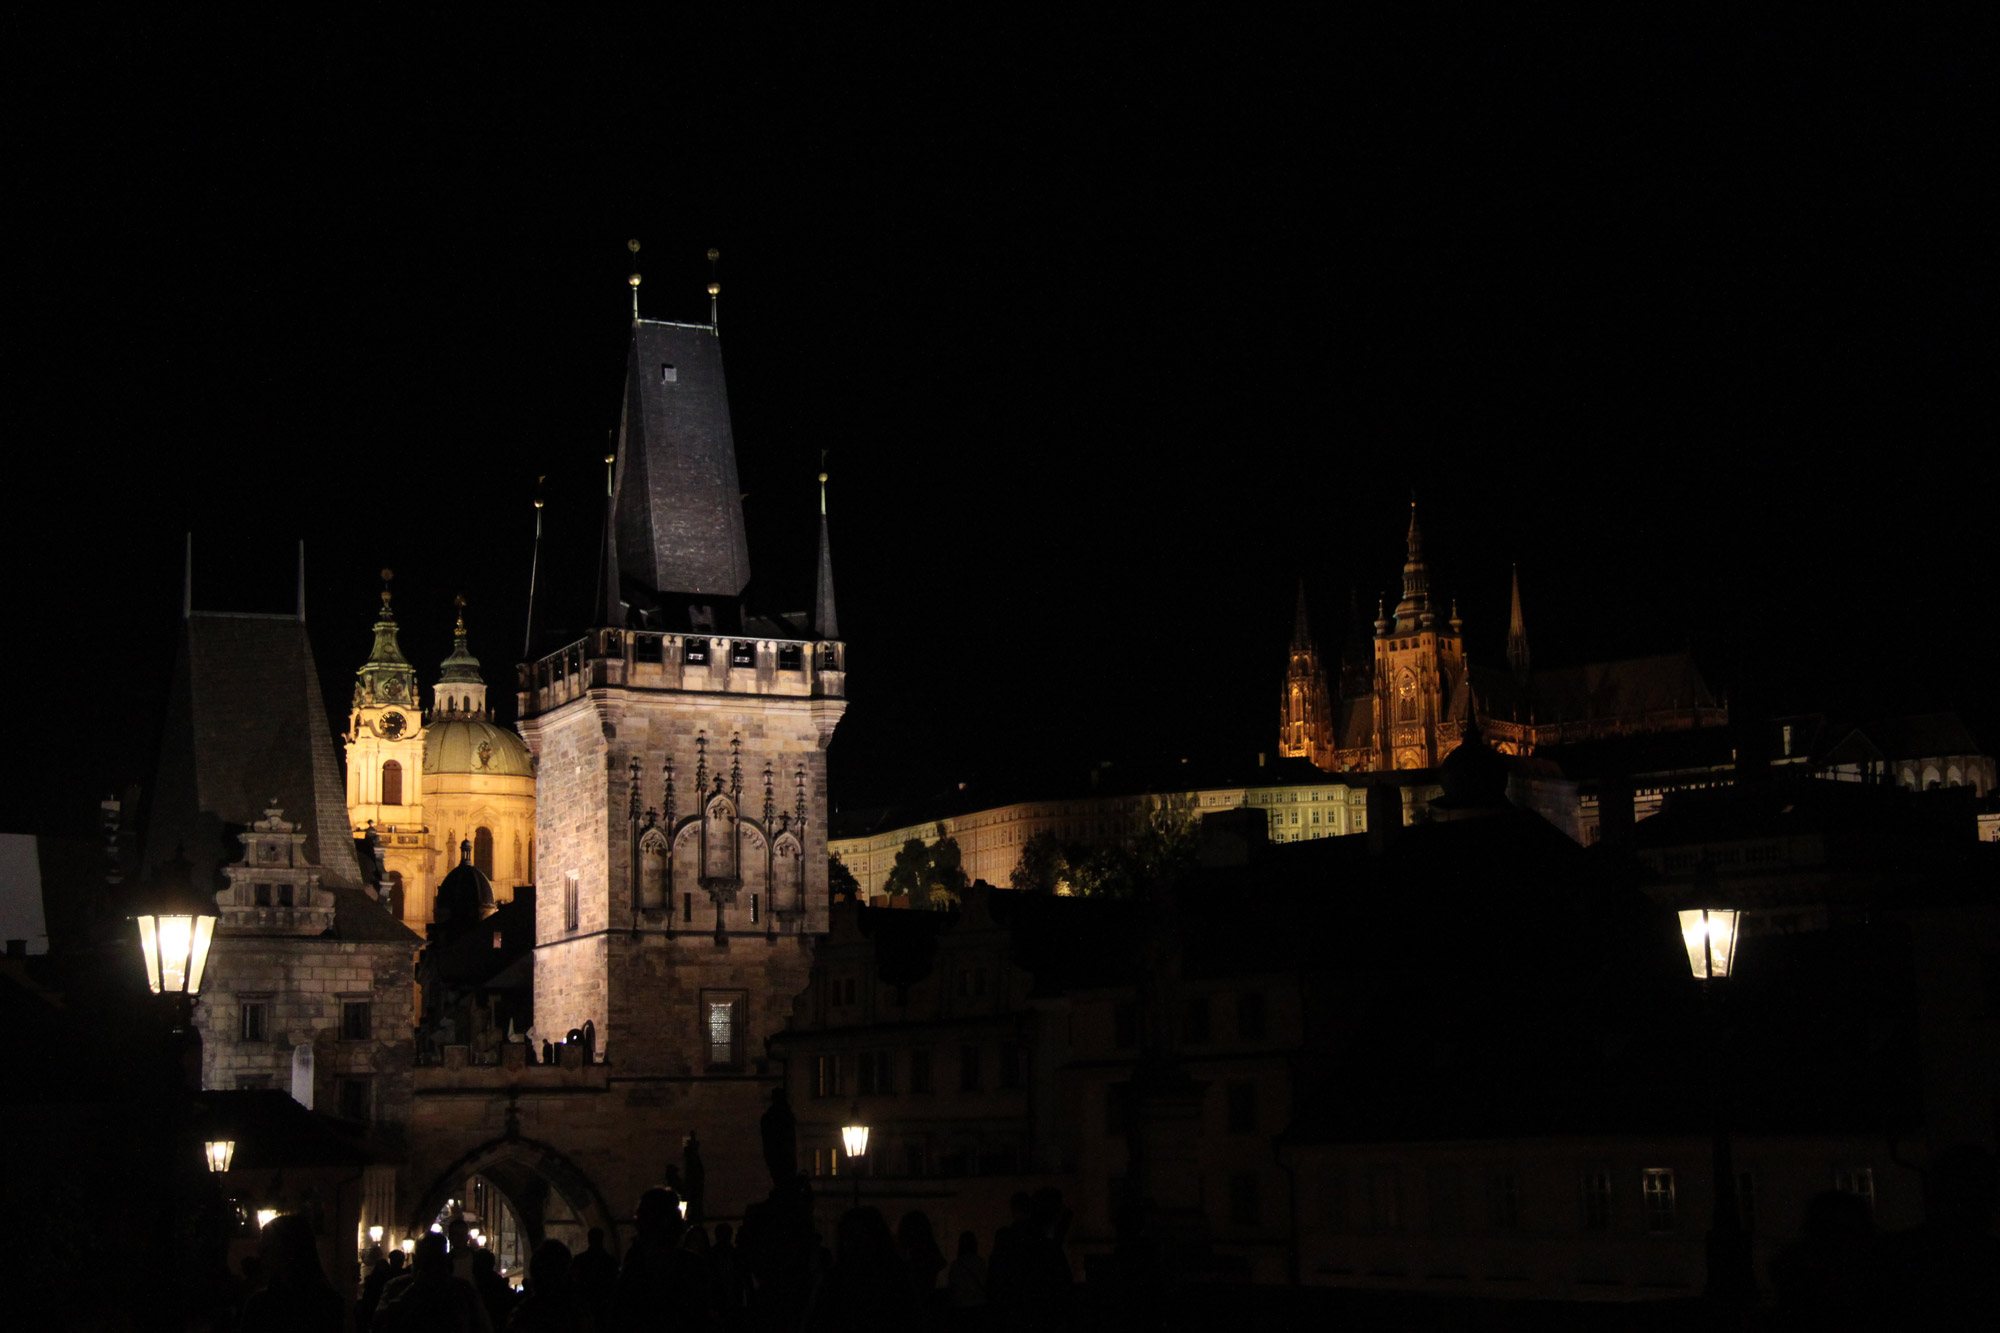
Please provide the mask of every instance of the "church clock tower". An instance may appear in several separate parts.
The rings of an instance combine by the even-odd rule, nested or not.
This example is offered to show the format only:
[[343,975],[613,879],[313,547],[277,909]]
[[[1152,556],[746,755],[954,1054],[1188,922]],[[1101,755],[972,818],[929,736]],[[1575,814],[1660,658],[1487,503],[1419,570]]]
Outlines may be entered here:
[[423,808],[425,730],[416,673],[401,653],[389,586],[393,572],[384,569],[380,616],[374,626],[374,644],[368,659],[358,670],[346,735],[347,805],[356,838],[374,835],[387,876],[384,889],[403,922],[420,928],[429,919],[428,886],[431,855]]

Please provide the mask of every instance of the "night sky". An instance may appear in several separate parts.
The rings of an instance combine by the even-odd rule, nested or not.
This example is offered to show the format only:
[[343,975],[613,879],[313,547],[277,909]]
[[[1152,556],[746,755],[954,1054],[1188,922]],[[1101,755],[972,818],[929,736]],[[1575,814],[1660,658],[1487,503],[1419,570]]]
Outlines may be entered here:
[[449,645],[451,596],[468,596],[474,647],[507,711],[522,645],[537,476],[547,476],[542,652],[584,621],[600,531],[605,433],[617,424],[635,236],[647,317],[705,320],[706,249],[719,247],[725,348],[758,605],[809,605],[821,450],[852,693],[832,769],[839,807],[1071,779],[1092,762],[1269,750],[1296,580],[1305,578],[1325,647],[1337,642],[1350,591],[1395,593],[1414,488],[1437,594],[1458,598],[1474,658],[1502,657],[1510,562],[1519,562],[1535,659],[1546,666],[1691,645],[1715,687],[1845,716],[1957,707],[1993,742],[1995,252],[1989,46],[1944,18],[1895,27],[1699,28],[1542,6],[1476,21],[1361,28],[1325,12],[1183,11],[1122,25],[1015,7],[929,29],[837,9],[587,25],[557,7],[462,15],[485,26],[428,30],[332,10],[314,26],[188,30],[141,18],[37,35],[17,52],[12,187],[11,825],[74,828],[110,790],[150,778],[180,606],[182,533],[193,530],[198,608],[290,610],[297,540],[308,543],[308,614],[332,709],[343,714],[384,566],[394,566],[404,648],[429,683]]

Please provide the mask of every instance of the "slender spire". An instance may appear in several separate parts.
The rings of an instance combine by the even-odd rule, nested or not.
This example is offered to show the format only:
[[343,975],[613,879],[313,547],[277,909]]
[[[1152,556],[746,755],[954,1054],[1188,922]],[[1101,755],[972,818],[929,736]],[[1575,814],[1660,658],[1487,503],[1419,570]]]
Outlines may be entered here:
[[606,500],[604,515],[603,561],[600,577],[603,594],[602,610],[604,626],[614,628],[623,628],[625,620],[625,607],[621,597],[622,590],[617,545],[616,488],[614,482],[615,453],[607,452],[604,459],[607,471]]
[[[640,318],[638,299],[638,293],[642,278],[640,273],[635,270],[628,277],[628,283],[631,290],[632,319],[635,324]],[[628,251],[632,254],[634,263],[641,243],[635,238],[628,240]]]
[[534,604],[539,564],[539,550],[542,531],[542,513],[545,503],[540,491],[546,476],[537,476],[537,493],[534,499],[535,523],[526,622],[524,634],[523,660],[532,657]]
[[[839,635],[835,603],[834,583],[831,568],[826,496],[827,472],[821,471],[818,475],[820,486],[820,540],[813,629],[816,636],[824,640],[838,639]],[[821,462],[824,467],[824,451]]]
[[1303,651],[1310,646],[1311,640],[1309,628],[1306,595],[1302,576],[1298,581],[1292,647],[1295,652]]
[[1512,600],[1507,647],[1507,659],[1516,676],[1524,676],[1528,673],[1530,665],[1529,647],[1525,628],[1517,564],[1513,569],[1512,586]]

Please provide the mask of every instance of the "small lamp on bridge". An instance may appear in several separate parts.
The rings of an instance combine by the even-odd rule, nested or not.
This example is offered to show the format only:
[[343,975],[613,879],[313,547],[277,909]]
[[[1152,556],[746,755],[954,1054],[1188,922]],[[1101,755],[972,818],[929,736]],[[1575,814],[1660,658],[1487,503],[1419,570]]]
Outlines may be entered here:
[[155,869],[154,877],[139,887],[131,915],[137,920],[149,987],[154,993],[186,996],[191,1003],[200,989],[218,915],[214,893],[203,894],[193,883],[193,869],[187,861],[179,858]]
[[367,1234],[371,1244],[380,1245],[384,1236],[384,1227],[378,1224],[368,1227]]
[[212,1173],[224,1173],[229,1170],[236,1144],[233,1140],[222,1139],[206,1141],[204,1146],[205,1156],[208,1168]]
[[1730,976],[1738,937],[1739,910],[1713,907],[1697,907],[1679,910],[1678,915],[1693,977],[1703,982]]

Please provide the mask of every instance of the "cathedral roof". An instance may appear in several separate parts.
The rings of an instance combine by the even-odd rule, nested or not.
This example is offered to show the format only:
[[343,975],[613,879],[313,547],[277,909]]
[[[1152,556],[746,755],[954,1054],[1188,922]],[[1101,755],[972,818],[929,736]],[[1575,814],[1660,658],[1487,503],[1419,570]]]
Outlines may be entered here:
[[491,722],[459,718],[433,722],[425,731],[424,773],[429,774],[485,774],[532,777],[534,772],[531,755],[525,743],[514,733]]
[[305,624],[298,617],[195,612],[184,623],[146,839],[146,864],[163,862],[181,848],[200,874],[237,858],[236,832],[249,827],[274,803],[293,813],[306,836],[305,856],[320,868],[326,887],[360,885],[342,779]]
[[1531,714],[1538,723],[1634,715],[1699,707],[1712,709],[1718,705],[1690,654],[1686,651],[1552,669],[1535,669],[1520,679],[1512,672],[1472,666],[1473,685],[1483,712],[1488,716],[1512,718],[1516,712],[1525,723]]
[[632,326],[615,486],[616,562],[621,577],[657,594],[672,592],[738,598],[751,577],[720,343],[713,327],[637,320]]

